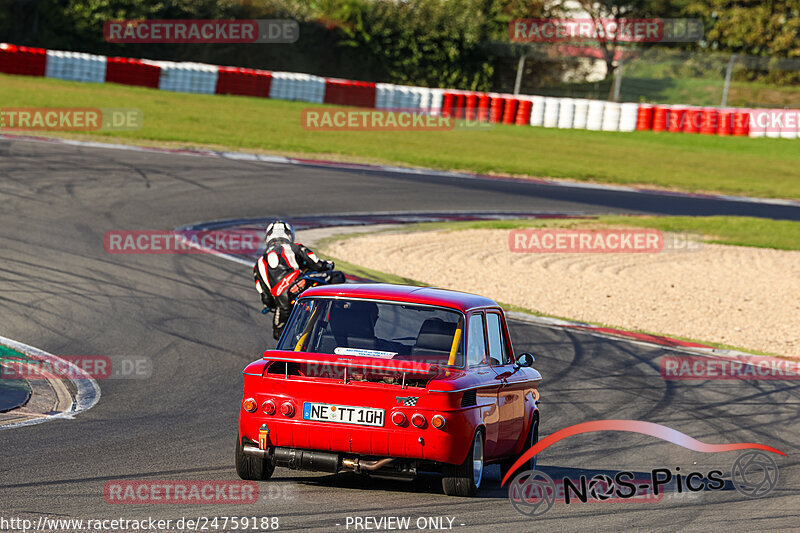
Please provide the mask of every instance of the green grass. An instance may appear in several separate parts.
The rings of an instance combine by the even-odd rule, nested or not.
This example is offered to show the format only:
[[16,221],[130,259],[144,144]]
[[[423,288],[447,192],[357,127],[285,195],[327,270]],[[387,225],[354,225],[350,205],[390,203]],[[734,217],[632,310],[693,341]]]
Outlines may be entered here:
[[84,84],[51,79],[0,75],[0,101],[3,107],[32,106],[55,107],[116,107],[141,109],[145,125],[137,131],[96,132],[92,138],[144,144],[239,149],[256,152],[321,155],[332,158],[503,174],[573,179],[583,181],[645,185],[674,190],[723,193],[767,197],[800,198],[800,140],[730,138],[646,132],[622,133],[548,129],[512,126],[444,131],[371,132],[367,131],[329,132],[304,130],[300,123],[300,112],[313,104],[244,97],[184,94],[110,84]]
[[667,232],[681,232],[702,234],[705,242],[709,243],[791,250],[800,250],[800,222],[771,220],[758,218],[722,216],[692,217],[667,216],[663,217],[641,216],[604,216],[575,219],[525,219],[482,221],[422,223],[405,226],[403,231],[425,231],[438,230],[453,231],[469,229],[513,229],[547,227],[570,228],[588,227],[596,229],[621,226],[658,229]]

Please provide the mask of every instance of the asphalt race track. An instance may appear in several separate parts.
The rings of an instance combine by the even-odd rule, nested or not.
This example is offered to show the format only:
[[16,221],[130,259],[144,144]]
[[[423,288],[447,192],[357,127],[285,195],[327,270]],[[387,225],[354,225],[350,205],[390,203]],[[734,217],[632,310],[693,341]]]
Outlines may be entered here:
[[[433,476],[407,483],[277,470],[272,481],[261,483],[258,505],[117,505],[104,501],[104,483],[114,480],[237,480],[233,460],[243,367],[272,345],[268,321],[261,313],[249,268],[209,255],[110,255],[103,250],[103,235],[110,230],[167,230],[195,222],[228,218],[392,211],[518,211],[560,213],[644,212],[686,214],[738,213],[800,220],[800,208],[547,187],[542,185],[338,170],[0,139],[0,334],[60,355],[145,356],[153,361],[153,373],[147,380],[101,380],[102,398],[94,408],[72,419],[0,431],[0,515],[4,517],[161,518],[232,516],[278,516],[281,530],[347,531],[348,517],[410,516],[413,530],[420,517],[451,517],[454,529],[491,531],[660,529],[666,531],[738,531],[798,529],[800,394],[797,381],[665,381],[659,375],[658,358],[675,352],[635,343],[516,322],[512,332],[516,352],[533,351],[543,376],[541,437],[570,425],[599,419],[633,419],[661,423],[707,443],[757,442],[781,449],[788,457],[773,456],[781,472],[777,488],[763,499],[749,499],[733,489],[687,493],[668,492],[660,501],[557,503],[546,514],[532,519],[515,511],[499,483],[499,470],[492,466],[479,499],[447,498]],[[727,480],[738,452],[702,454],[644,435],[605,432],[574,436],[547,449],[539,458],[539,468],[554,476],[625,470],[646,474],[659,467],[681,472],[723,470]]]

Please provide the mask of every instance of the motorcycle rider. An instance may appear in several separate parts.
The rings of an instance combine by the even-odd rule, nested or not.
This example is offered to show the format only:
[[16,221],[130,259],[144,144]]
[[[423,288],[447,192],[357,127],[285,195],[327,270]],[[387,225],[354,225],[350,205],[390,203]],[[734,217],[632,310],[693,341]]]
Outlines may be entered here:
[[[253,269],[256,287],[261,297],[262,303],[269,309],[275,312],[273,323],[273,337],[279,339],[291,311],[291,303],[306,287],[307,283],[305,279],[298,279],[306,269],[318,272],[333,270],[334,262],[321,260],[308,248],[301,244],[294,242],[295,233],[293,228],[287,221],[279,220],[268,225],[265,234],[266,249],[263,255],[256,263]],[[344,279],[338,279],[334,282],[344,283]]]

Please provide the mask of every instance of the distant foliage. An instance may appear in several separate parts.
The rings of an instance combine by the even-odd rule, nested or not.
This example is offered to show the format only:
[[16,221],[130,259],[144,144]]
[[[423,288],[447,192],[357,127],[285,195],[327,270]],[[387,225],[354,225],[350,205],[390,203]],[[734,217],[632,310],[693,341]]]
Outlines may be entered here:
[[[56,49],[154,59],[185,60],[376,81],[477,90],[511,90],[521,48],[508,42],[507,26],[511,19],[562,16],[577,4],[597,16],[613,17],[628,16],[698,17],[706,21],[706,40],[693,51],[733,52],[758,56],[800,57],[800,0],[574,0],[570,3],[550,0],[0,0],[0,41]],[[301,39],[293,45],[255,44],[111,44],[103,41],[103,23],[113,19],[238,19],[293,18],[300,22]],[[541,61],[532,56],[527,60],[523,88],[530,90],[559,78],[568,67],[566,59]],[[796,70],[766,68],[737,70],[737,76],[786,83],[798,80]],[[612,71],[614,46],[600,46]],[[703,68],[702,62],[684,68]]]

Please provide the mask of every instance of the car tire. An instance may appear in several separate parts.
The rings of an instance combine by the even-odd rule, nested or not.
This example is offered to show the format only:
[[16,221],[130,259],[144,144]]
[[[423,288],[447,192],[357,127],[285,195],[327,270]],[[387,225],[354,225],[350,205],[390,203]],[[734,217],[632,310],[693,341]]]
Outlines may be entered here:
[[[501,480],[505,478],[506,475],[516,461],[526,452],[538,442],[539,419],[538,414],[535,415],[527,436],[526,443],[521,453],[506,460],[500,463],[501,476]],[[535,470],[536,466],[537,456],[534,456],[527,465],[529,470]]]
[[241,439],[237,440],[235,459],[236,470],[239,477],[244,480],[256,481],[267,480],[272,476],[275,467],[271,460],[250,455],[244,453]]
[[471,497],[476,495],[481,485],[484,472],[484,443],[483,432],[479,429],[475,434],[472,444],[463,463],[459,465],[444,464],[442,484],[443,490],[446,495],[453,496]]

